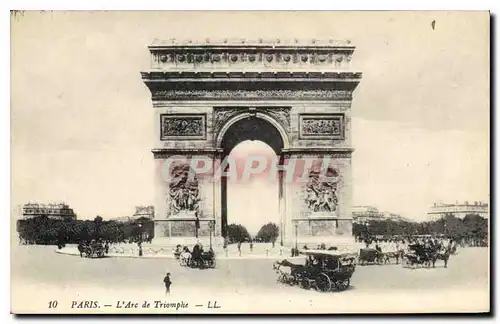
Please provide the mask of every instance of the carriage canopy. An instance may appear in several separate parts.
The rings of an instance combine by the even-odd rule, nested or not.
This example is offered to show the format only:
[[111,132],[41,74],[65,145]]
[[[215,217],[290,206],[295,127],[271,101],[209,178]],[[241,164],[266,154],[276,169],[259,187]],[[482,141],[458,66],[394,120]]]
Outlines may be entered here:
[[337,258],[341,258],[348,257],[352,256],[352,253],[338,252],[340,251],[330,250],[303,250],[298,253],[309,256],[313,256],[324,257],[329,256]]

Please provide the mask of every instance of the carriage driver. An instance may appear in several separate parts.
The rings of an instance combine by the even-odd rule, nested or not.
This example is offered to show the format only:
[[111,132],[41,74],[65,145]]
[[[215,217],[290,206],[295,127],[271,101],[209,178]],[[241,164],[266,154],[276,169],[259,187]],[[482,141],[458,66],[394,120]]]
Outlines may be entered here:
[[201,265],[203,261],[202,258],[203,248],[201,244],[202,243],[197,243],[193,248],[192,254],[192,258],[199,267]]

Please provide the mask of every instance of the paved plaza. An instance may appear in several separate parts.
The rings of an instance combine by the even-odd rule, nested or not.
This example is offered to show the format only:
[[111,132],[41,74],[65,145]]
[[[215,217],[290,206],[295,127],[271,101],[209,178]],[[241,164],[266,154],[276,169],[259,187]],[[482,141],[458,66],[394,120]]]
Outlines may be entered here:
[[[116,299],[125,300],[165,299],[162,282],[165,272],[171,272],[173,282],[171,300],[189,300],[193,298],[202,304],[215,298],[226,305],[226,309],[234,309],[236,301],[240,312],[245,302],[256,304],[264,312],[278,311],[281,307],[290,309],[289,303],[296,303],[307,312],[353,312],[394,310],[394,302],[401,303],[396,306],[403,311],[417,311],[424,306],[426,311],[437,310],[454,310],[462,304],[468,306],[460,311],[487,310],[489,294],[488,287],[488,250],[484,248],[462,248],[457,256],[452,256],[448,268],[444,268],[439,260],[436,269],[407,269],[400,265],[358,266],[353,276],[350,289],[341,293],[320,293],[282,285],[276,282],[276,275],[272,269],[273,259],[218,259],[216,269],[201,270],[182,267],[173,259],[109,258],[99,259],[90,259],[55,253],[55,248],[46,246],[13,246],[12,271],[12,283],[15,287],[14,301],[27,293],[38,294],[35,303],[43,303],[62,295],[61,307],[70,307],[66,300],[90,298],[94,300],[108,299],[114,304]],[[211,311],[205,309],[192,312]]]

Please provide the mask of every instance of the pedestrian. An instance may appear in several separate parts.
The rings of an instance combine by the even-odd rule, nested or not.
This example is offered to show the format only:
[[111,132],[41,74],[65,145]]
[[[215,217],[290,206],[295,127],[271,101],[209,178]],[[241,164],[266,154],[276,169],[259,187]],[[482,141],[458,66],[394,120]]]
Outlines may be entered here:
[[170,274],[171,273],[167,273],[163,281],[164,281],[166,291],[166,295],[170,295],[170,287],[172,283],[171,281]]

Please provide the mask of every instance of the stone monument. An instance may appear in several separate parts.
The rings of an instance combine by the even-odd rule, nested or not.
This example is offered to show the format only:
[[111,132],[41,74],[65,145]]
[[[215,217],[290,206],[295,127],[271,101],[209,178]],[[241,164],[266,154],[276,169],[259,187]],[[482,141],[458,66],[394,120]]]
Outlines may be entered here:
[[[151,92],[155,124],[153,153],[156,162],[155,241],[167,244],[213,240],[218,245],[226,234],[227,220],[227,176],[209,178],[192,170],[189,160],[195,158],[208,159],[214,167],[224,159],[239,142],[246,140],[261,140],[273,148],[281,166],[302,163],[306,180],[301,183],[286,181],[288,169],[279,168],[279,210],[281,222],[279,243],[288,246],[311,244],[338,244],[352,240],[352,217],[350,213],[352,191],[351,166],[351,107],[354,91],[361,80],[363,74],[351,68],[351,59],[356,47],[348,41],[290,40],[207,40],[201,42],[172,40],[153,44],[149,48],[151,56],[151,69],[141,73],[144,82]],[[325,181],[323,177],[325,173],[334,181]],[[319,165],[327,157],[328,165]]]

